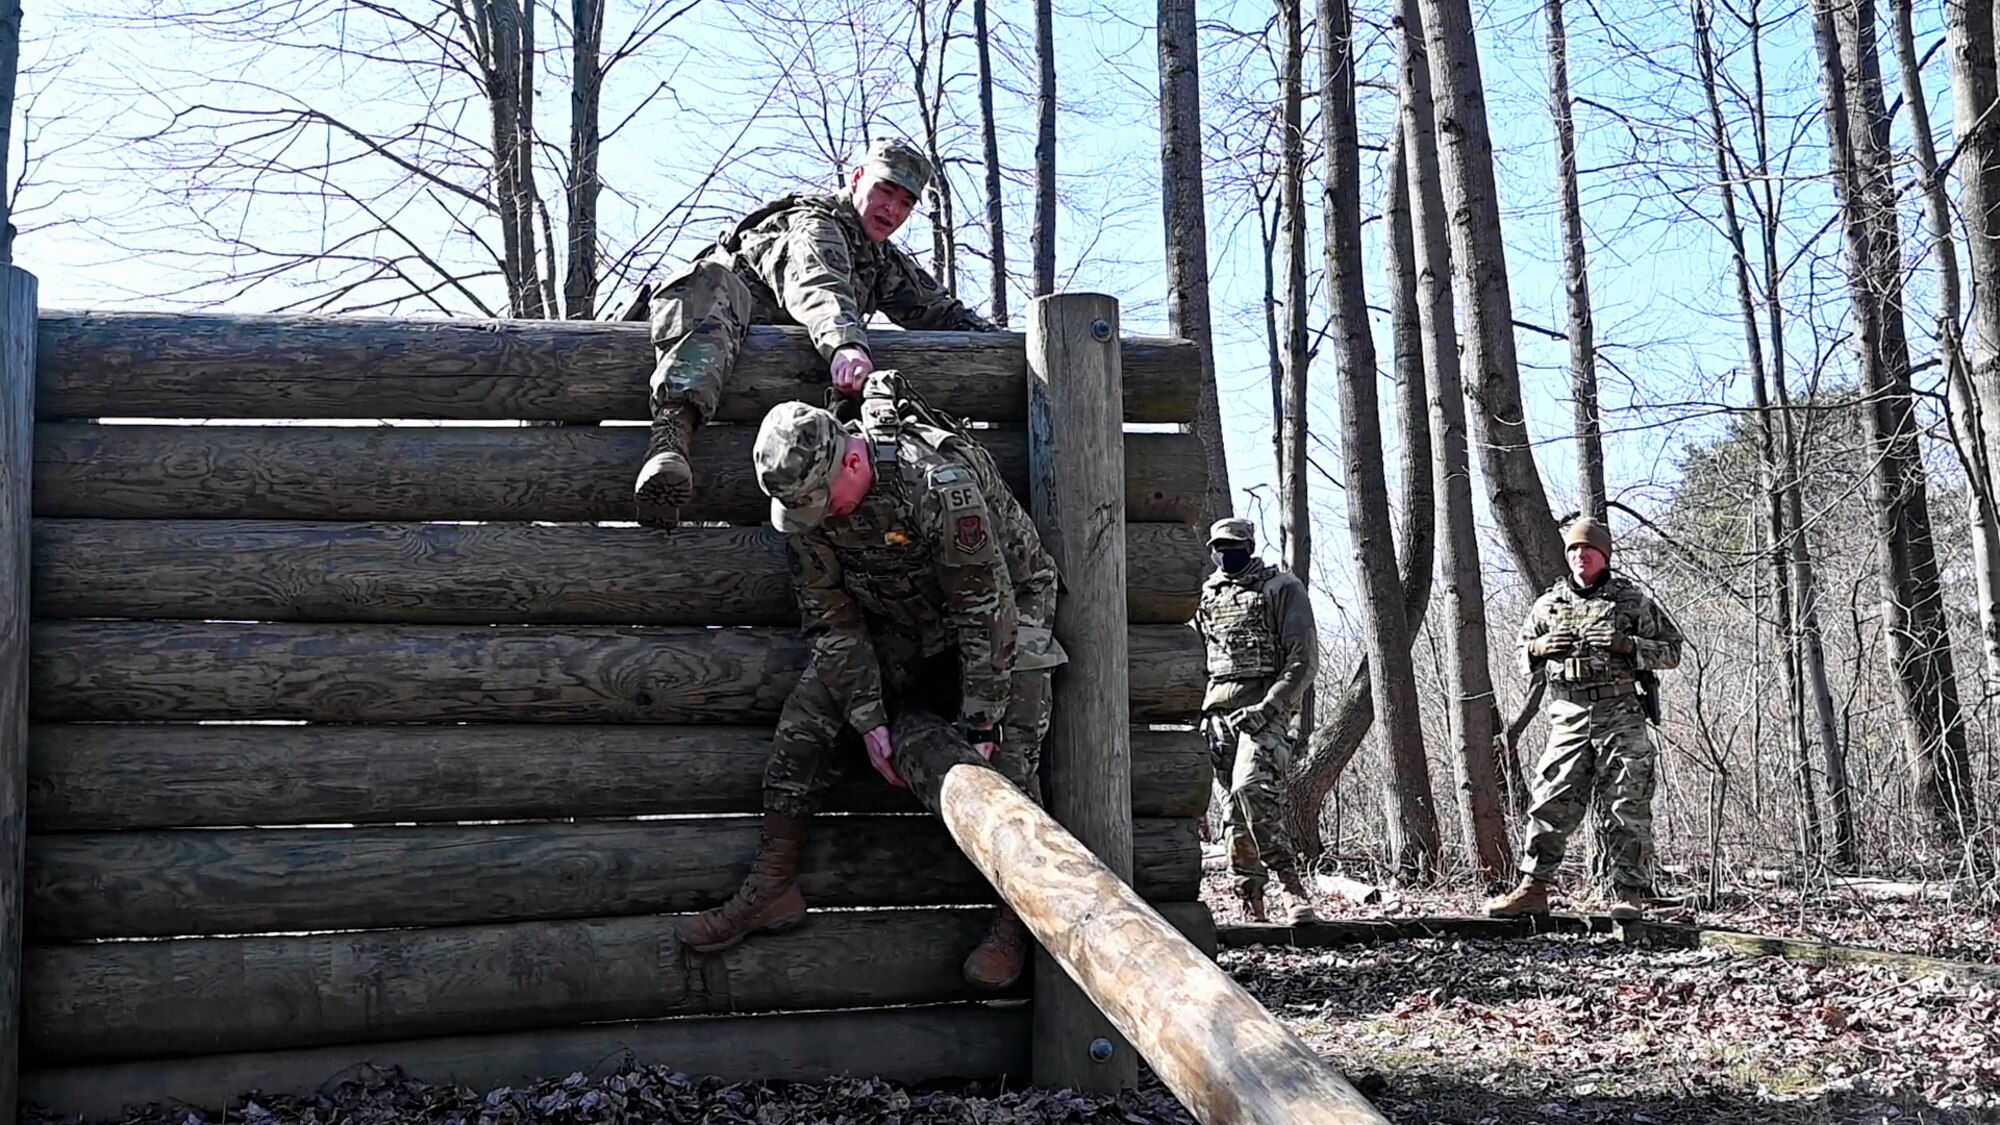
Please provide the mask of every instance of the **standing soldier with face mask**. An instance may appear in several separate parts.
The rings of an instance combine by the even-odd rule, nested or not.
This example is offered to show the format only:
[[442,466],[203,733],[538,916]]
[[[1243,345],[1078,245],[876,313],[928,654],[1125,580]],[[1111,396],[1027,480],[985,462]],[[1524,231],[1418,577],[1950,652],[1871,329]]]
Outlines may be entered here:
[[[930,410],[890,372],[876,372],[864,386],[858,422],[843,423],[826,410],[800,403],[781,403],[765,417],[752,454],[758,486],[772,499],[773,526],[785,533],[810,663],[783,706],[764,780],[764,834],[750,877],[727,903],[693,918],[685,938],[697,952],[729,948],[753,932],[786,930],[805,921],[805,903],[794,878],[809,819],[843,768],[835,750],[847,729],[860,734],[869,763],[893,786],[905,785],[893,767],[891,719],[906,704],[958,719],[963,736],[997,769],[1038,803],[1040,746],[1050,724],[1050,677],[1067,658],[1052,634],[1058,574],[1027,513],[1002,482],[989,454],[954,423]],[[1029,937],[1017,916],[1002,904],[989,932],[964,963],[964,978],[978,988],[1005,989],[1019,977]]]
[[621,319],[648,319],[658,360],[650,381],[652,432],[634,490],[640,521],[658,526],[673,526],[678,508],[692,501],[695,479],[687,448],[692,431],[713,416],[737,359],[748,326],[755,324],[802,325],[829,368],[834,388],[855,395],[874,366],[866,322],[878,309],[903,328],[997,332],[997,327],[958,301],[890,239],[911,214],[934,173],[927,159],[906,141],[887,139],[873,142],[842,195],[793,194],[759,208],[657,289],[643,287]]
[[1654,793],[1656,754],[1638,684],[1641,673],[1677,667],[1683,638],[1671,619],[1635,584],[1610,569],[1612,538],[1608,526],[1587,516],[1570,525],[1565,537],[1569,575],[1536,600],[1519,635],[1521,668],[1528,676],[1543,670],[1549,687],[1550,740],[1535,769],[1528,835],[1520,862],[1525,878],[1513,892],[1486,904],[1486,914],[1498,917],[1547,913],[1550,885],[1560,868],[1568,840],[1590,810],[1594,788],[1603,809],[1615,919],[1639,919],[1651,884],[1653,849],[1651,804]]
[[1316,627],[1307,589],[1295,576],[1255,558],[1255,529],[1248,519],[1222,519],[1211,527],[1209,540],[1216,569],[1204,583],[1193,625],[1204,642],[1208,680],[1201,722],[1216,773],[1228,790],[1227,845],[1235,892],[1254,921],[1266,920],[1264,893],[1271,872],[1294,899],[1288,918],[1295,923],[1312,919],[1310,897],[1302,883],[1282,816],[1280,787],[1293,757],[1289,727],[1316,674],[1318,655]]

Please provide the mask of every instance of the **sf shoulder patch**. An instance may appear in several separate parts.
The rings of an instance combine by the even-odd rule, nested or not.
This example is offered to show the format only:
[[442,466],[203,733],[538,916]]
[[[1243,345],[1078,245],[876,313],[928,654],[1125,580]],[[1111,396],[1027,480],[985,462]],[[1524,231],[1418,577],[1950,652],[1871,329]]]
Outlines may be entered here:
[[945,463],[927,473],[929,484],[940,510],[942,530],[959,563],[983,562],[988,558],[992,541],[984,497],[972,473],[961,466]]

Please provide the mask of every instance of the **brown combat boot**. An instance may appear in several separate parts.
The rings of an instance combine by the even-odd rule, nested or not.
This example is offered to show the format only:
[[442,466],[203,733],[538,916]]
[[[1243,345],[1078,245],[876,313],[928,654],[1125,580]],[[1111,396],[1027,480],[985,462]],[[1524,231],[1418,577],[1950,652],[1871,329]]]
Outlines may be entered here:
[[1647,897],[1639,889],[1622,886],[1614,887],[1614,902],[1609,911],[1610,917],[1619,921],[1636,921],[1642,919]]
[[1018,980],[1024,968],[1029,936],[1025,926],[1011,909],[1003,906],[998,908],[988,933],[963,963],[962,974],[967,983],[978,989],[997,991],[1009,988]]
[[807,818],[765,813],[760,849],[748,877],[727,902],[692,918],[683,929],[683,940],[692,950],[705,953],[729,949],[754,932],[780,932],[797,927],[806,919],[806,907],[795,877],[807,826]]
[[1312,905],[1312,899],[1296,871],[1278,873],[1279,880],[1291,901],[1286,913],[1286,924],[1296,926],[1321,921]]
[[653,422],[644,461],[635,482],[634,496],[640,522],[657,527],[673,527],[678,521],[678,509],[693,500],[694,475],[687,455],[693,427],[692,409],[685,406],[670,406],[660,411]]
[[1484,907],[1484,915],[1496,918],[1546,914],[1550,912],[1549,893],[1549,883],[1532,876],[1526,876],[1516,889],[1507,895],[1488,901]]

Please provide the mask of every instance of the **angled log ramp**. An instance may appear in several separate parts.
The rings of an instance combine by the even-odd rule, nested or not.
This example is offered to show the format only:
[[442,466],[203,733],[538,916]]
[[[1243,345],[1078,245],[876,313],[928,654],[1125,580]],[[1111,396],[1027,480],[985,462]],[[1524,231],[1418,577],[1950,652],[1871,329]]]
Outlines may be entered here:
[[[489,921],[590,917],[701,910],[727,898],[746,875],[757,844],[759,818],[739,817],[453,826],[31,834],[26,855],[26,924],[30,941],[443,926]],[[991,902],[993,890],[929,816],[828,816],[816,820],[801,864],[800,883],[809,902],[822,907],[890,907]],[[1194,820],[1154,819],[1137,823],[1134,886],[1150,899],[1193,900],[1199,891],[1199,847]]]
[[[39,621],[31,626],[32,715],[38,721],[189,721],[296,720],[353,723],[452,722],[772,723],[805,663],[805,649],[794,630],[769,628],[473,626],[123,621]],[[1150,625],[1131,629],[1131,712],[1134,723],[1187,721],[1198,709],[1202,679],[1198,638],[1184,626]]]
[[[174,418],[375,418],[592,421],[647,418],[647,378],[655,363],[646,325],[600,322],[456,319],[449,320],[134,312],[49,312],[39,317],[36,413],[42,418],[143,417]],[[883,330],[872,337],[878,367],[904,369],[937,408],[982,422],[1025,420],[1025,337],[1020,333],[906,332]],[[751,327],[717,421],[754,422],[779,400],[818,400],[826,389],[826,367],[801,328]],[[1199,358],[1191,342],[1130,336],[1123,341],[1126,421],[1175,424],[1193,419]]]
[[[816,911],[800,930],[752,939],[724,952],[702,956],[680,944],[682,916],[662,915],[333,934],[107,943],[33,948],[27,960],[25,1056],[40,1064],[281,1049],[683,1015],[866,1007],[972,998],[959,967],[989,921],[985,910]],[[1213,940],[1207,908],[1190,902],[1164,910],[1198,940]]]
[[[757,813],[772,733],[766,726],[492,725],[428,726],[133,724],[56,724],[31,727],[28,744],[28,813],[38,833],[101,832],[252,825],[345,824],[736,813]],[[1136,818],[1196,818],[1208,808],[1213,772],[1203,740],[1195,730],[1133,730],[1131,805]],[[890,788],[863,765],[857,750],[845,780],[827,795],[826,810],[834,812],[917,812],[922,808],[907,791]]]
[[216,1117],[236,1108],[246,1092],[307,1093],[368,1076],[371,1067],[396,1068],[426,1083],[463,1085],[480,1092],[578,1072],[603,1075],[629,1059],[694,1075],[717,1075],[727,1080],[814,1081],[849,1075],[874,1075],[908,1083],[1027,1075],[1030,1011],[1019,1001],[794,1013],[662,1019],[335,1046],[29,1069],[22,1077],[22,1098],[67,1119],[117,1120],[129,1106],[181,1103]]
[[1387,1125],[1387,1121],[1314,1051],[1260,1005],[1051,817],[976,756],[945,720],[908,710],[895,722],[896,766],[915,791],[942,819],[956,842],[1021,917],[1039,942],[1197,1119],[1207,1125],[1285,1122],[1300,1125]]
[[[563,525],[205,520],[37,519],[33,527],[33,614],[43,620],[89,617],[458,624],[795,625],[798,619],[782,538],[773,529],[685,527],[667,533],[650,528]],[[1127,612],[1134,623],[1180,624],[1193,616],[1207,552],[1199,529],[1179,524],[1127,524]]]
[[[644,427],[198,426],[47,423],[35,427],[33,503],[37,516],[91,518],[534,521],[632,521],[631,478],[644,457]],[[1127,434],[1127,517],[1134,522],[1192,522],[1198,518],[1207,473],[1193,435],[1150,432]],[[699,477],[696,499],[681,512],[684,521],[758,525],[768,519],[769,505],[752,478],[750,452],[756,429],[747,424],[705,427],[695,434],[692,453]],[[1026,430],[1014,427],[981,434],[1016,495],[1026,495]]]

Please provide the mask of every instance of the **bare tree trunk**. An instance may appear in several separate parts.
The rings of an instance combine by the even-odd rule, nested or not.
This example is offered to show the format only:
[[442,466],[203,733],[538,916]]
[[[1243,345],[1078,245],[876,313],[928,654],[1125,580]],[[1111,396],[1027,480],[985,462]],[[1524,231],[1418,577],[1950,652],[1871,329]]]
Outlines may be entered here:
[[991,317],[995,324],[1005,326],[1008,322],[1006,252],[1002,179],[994,106],[987,0],[973,0],[987,212],[990,236],[991,288],[990,305]]
[[922,127],[926,154],[934,170],[928,189],[932,211],[933,265],[949,290],[956,291],[958,282],[956,229],[953,194],[939,142],[940,124],[944,106],[947,58],[958,0],[946,0],[936,38],[932,35],[929,0],[913,0],[918,44],[914,57],[913,89]]
[[[1402,0],[1402,33],[1399,39],[1401,110],[1397,137],[1405,154],[1403,173],[1393,187],[1415,211],[1409,219],[1411,270],[1428,401],[1436,496],[1443,500],[1436,512],[1435,537],[1443,551],[1446,641],[1461,823],[1474,868],[1488,881],[1504,880],[1513,869],[1495,772],[1499,716],[1490,672],[1487,624],[1477,536],[1456,323],[1453,312],[1448,238],[1435,138],[1429,70],[1423,52],[1424,32],[1417,0]],[[1405,527],[1405,541],[1429,529]],[[1404,474],[1427,472],[1405,460]]]
[[1201,357],[1202,371],[1194,431],[1203,446],[1208,481],[1204,517],[1205,522],[1231,515],[1233,508],[1212,345],[1202,148],[1196,0],[1160,0],[1158,5],[1162,181],[1170,332],[1195,342]]
[[1440,844],[1397,571],[1378,418],[1376,358],[1368,319],[1361,247],[1359,146],[1355,118],[1352,19],[1346,0],[1322,0],[1319,11],[1322,46],[1322,116],[1328,165],[1325,196],[1327,272],[1332,300],[1332,334],[1339,360],[1343,441],[1349,518],[1363,600],[1377,721],[1389,759],[1389,836],[1394,864],[1402,877],[1421,880],[1437,874]]
[[1035,294],[1039,296],[1053,293],[1055,284],[1056,196],[1056,131],[1057,93],[1051,0],[1035,0],[1035,29],[1039,76],[1037,101],[1036,190],[1032,237],[1033,245]]
[[1284,552],[1287,566],[1300,581],[1309,585],[1312,541],[1307,472],[1307,382],[1311,360],[1307,335],[1306,228],[1302,94],[1304,46],[1302,0],[1277,0],[1283,42],[1280,88],[1282,125],[1280,185],[1285,247],[1283,377],[1284,424],[1280,484],[1283,501]]
[[598,171],[601,142],[600,110],[603,75],[599,65],[605,15],[605,0],[571,0],[571,20],[573,29],[570,140],[570,176],[567,188],[567,257],[563,298],[563,315],[569,319],[589,320],[595,318],[598,284],[597,237],[597,208],[601,184]]
[[[1996,71],[1994,9],[1983,0],[1944,0],[1951,64],[1961,219],[1967,227],[1967,254],[1972,282],[1971,340],[1966,359],[1973,393],[1970,413],[1984,424],[1978,437],[1990,495],[1999,482],[1992,476],[1992,466],[2000,461],[2000,434],[1991,433],[1993,419],[2000,419],[2000,112],[1994,108],[2000,96],[2000,71]],[[1982,588],[1982,629],[1989,691],[2000,690],[2000,637],[1984,615],[1988,591]],[[2000,544],[1989,538],[1978,538],[1974,549],[1987,552],[1979,571],[2000,565]],[[1989,537],[2000,533],[1990,518],[1984,530]]]
[[1558,178],[1564,245],[1564,274],[1567,302],[1573,406],[1578,446],[1579,499],[1582,510],[1600,521],[1608,518],[1601,420],[1594,351],[1594,333],[1579,195],[1572,101],[1569,90],[1562,0],[1545,0],[1551,73],[1551,108],[1558,140]]
[[0,266],[12,265],[12,246],[15,230],[11,222],[12,183],[8,171],[12,140],[12,113],[15,96],[22,14],[19,0],[0,0]]
[[1563,576],[1562,546],[1527,434],[1513,329],[1511,301],[1485,101],[1469,0],[1421,0],[1439,136],[1457,306],[1467,315],[1462,360],[1469,393],[1477,408],[1474,418],[1489,501],[1511,555],[1527,580],[1539,589],[1549,587]]
[[535,230],[536,196],[533,183],[533,150],[534,8],[523,10],[519,0],[477,0],[466,19],[464,33],[479,64],[492,129],[492,179],[496,211],[502,226],[502,268],[508,287],[510,316],[546,317],[537,258]]
[[1858,842],[1845,745],[1833,702],[1818,605],[1817,579],[1805,530],[1801,455],[1793,421],[1785,348],[1778,194],[1771,171],[1771,148],[1762,51],[1762,23],[1758,0],[1752,0],[1749,10],[1754,87],[1758,179],[1762,188],[1760,227],[1765,281],[1767,337],[1774,342],[1770,354],[1772,379],[1780,409],[1778,414],[1785,476],[1784,499],[1786,524],[1794,530],[1788,545],[1794,591],[1792,630],[1801,645],[1804,677],[1810,693],[1823,760],[1833,826],[1832,855],[1835,866],[1846,871],[1858,864]]

